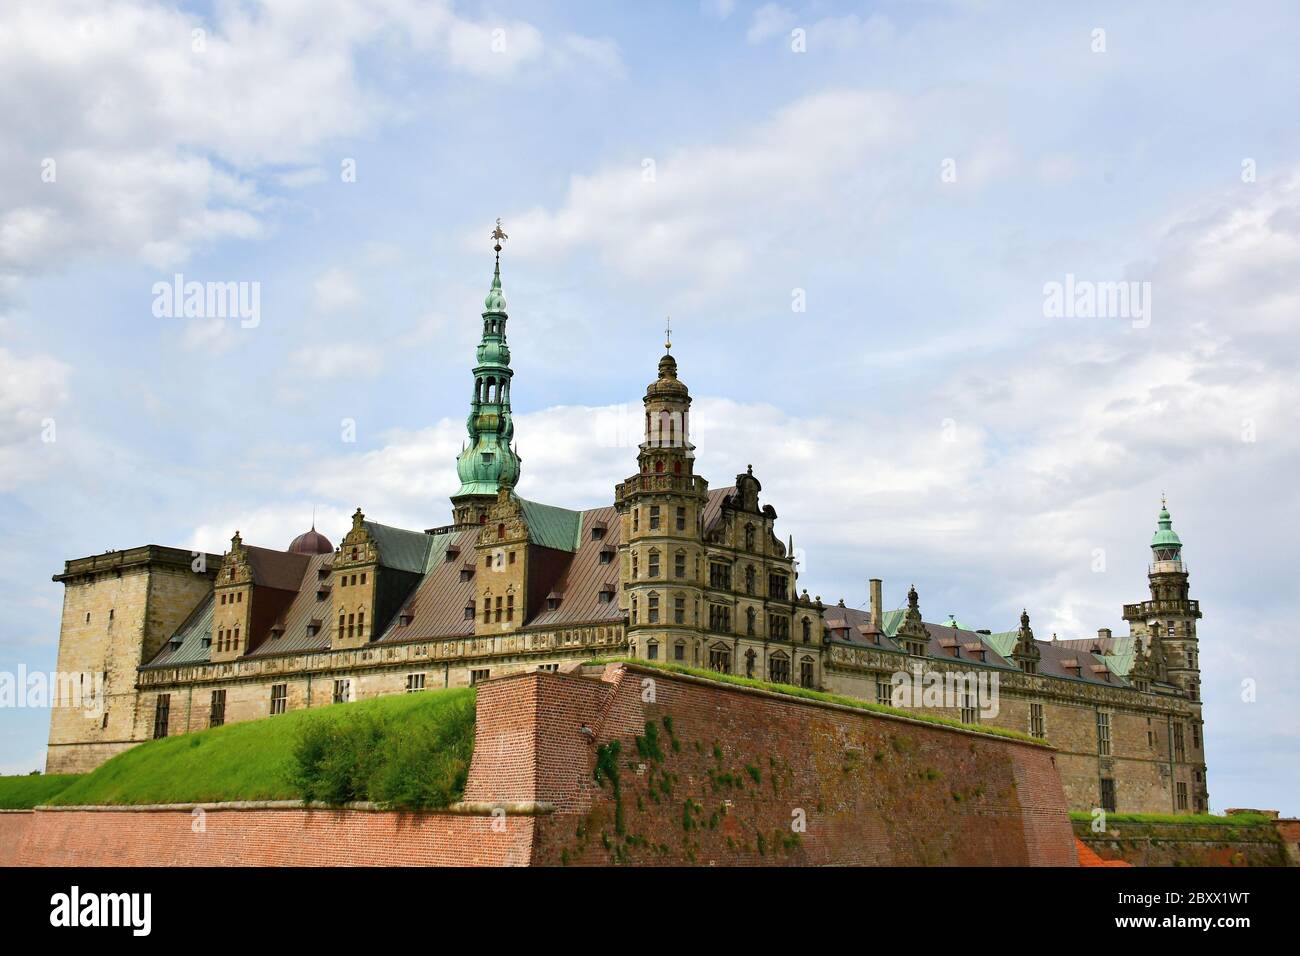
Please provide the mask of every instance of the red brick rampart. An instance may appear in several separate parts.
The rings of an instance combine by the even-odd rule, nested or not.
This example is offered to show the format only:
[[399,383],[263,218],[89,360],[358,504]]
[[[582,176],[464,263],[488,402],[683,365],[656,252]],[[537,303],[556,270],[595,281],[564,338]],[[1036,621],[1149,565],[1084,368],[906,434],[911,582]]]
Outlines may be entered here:
[[478,689],[476,741],[464,802],[457,812],[420,813],[292,808],[207,808],[200,818],[187,809],[41,810],[28,814],[0,814],[0,865],[605,865],[618,862],[642,865],[1076,865],[1076,849],[1052,749],[1034,744],[621,663],[570,674],[528,673],[486,682]]

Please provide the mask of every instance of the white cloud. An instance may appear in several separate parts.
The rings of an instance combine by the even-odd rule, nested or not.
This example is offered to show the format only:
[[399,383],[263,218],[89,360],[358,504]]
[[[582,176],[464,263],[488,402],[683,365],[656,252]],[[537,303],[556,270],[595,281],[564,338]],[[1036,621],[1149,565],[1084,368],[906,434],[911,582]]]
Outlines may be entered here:
[[53,448],[59,437],[59,417],[70,396],[70,381],[72,370],[67,364],[46,355],[19,356],[0,346],[0,489],[7,489],[34,478],[54,466],[53,456],[42,453]]
[[790,10],[775,3],[766,3],[755,11],[746,34],[746,40],[752,44],[758,44],[785,33],[793,27],[796,22],[795,14]]
[[323,181],[328,147],[394,116],[390,104],[357,76],[360,56],[381,44],[398,53],[428,54],[442,68],[474,74],[509,75],[526,66],[547,73],[583,69],[615,74],[622,65],[613,41],[568,33],[549,41],[536,27],[519,20],[503,22],[504,51],[492,52],[494,22],[466,19],[444,0],[333,0],[316,3],[221,4],[207,17],[148,0],[113,0],[107,4],[60,0],[6,5],[0,13],[0,115],[5,116],[5,135],[0,141],[0,274],[5,280],[59,270],[80,257],[127,256],[164,269],[183,262],[199,244],[262,237],[271,205],[259,190],[262,179],[291,189]]
[[330,313],[354,311],[363,305],[364,297],[354,275],[345,269],[333,268],[319,276],[313,283],[312,294],[313,305],[318,311]]
[[378,347],[365,343],[340,343],[309,344],[294,350],[289,356],[289,380],[327,380],[345,377],[349,379],[361,379],[373,377],[379,373],[383,364],[383,354]]

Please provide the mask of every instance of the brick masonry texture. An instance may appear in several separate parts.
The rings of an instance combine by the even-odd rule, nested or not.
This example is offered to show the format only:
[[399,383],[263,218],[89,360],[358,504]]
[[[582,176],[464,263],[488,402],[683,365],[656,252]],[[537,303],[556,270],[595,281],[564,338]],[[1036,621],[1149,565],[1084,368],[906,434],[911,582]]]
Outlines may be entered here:
[[1075,865],[1078,857],[1051,748],[630,666],[610,665],[574,673],[532,672],[491,681],[479,686],[475,749],[465,796],[467,804],[541,806],[537,815],[252,809],[207,811],[199,833],[188,810],[54,811],[0,815],[0,862],[33,865],[342,865],[357,864],[512,865]]
[[1292,865],[1284,841],[1284,829],[1277,824],[1231,826],[1175,823],[1112,823],[1104,833],[1093,833],[1089,822],[1074,822],[1074,830],[1079,839],[1103,860],[1121,860],[1140,867],[1168,866],[1221,867],[1260,866],[1272,867]]
[[417,814],[352,810],[208,810],[200,817],[185,809],[148,811],[38,811],[26,814],[5,814],[0,821],[0,865],[89,866],[505,866],[526,864],[532,839],[533,817],[513,817],[502,832],[493,832],[491,817],[440,813]]

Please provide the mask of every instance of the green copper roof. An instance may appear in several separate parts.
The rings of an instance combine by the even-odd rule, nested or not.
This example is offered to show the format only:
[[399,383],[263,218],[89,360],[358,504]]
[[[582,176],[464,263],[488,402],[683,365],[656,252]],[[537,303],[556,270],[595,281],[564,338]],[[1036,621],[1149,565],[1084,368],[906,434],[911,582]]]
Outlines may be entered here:
[[990,646],[1002,657],[1009,658],[1019,638],[1019,634],[1017,630],[993,633],[982,635],[984,642]]
[[1158,517],[1158,530],[1154,533],[1151,545],[1152,549],[1171,549],[1177,552],[1182,547],[1179,537],[1172,529],[1172,519],[1167,508],[1162,501],[1162,508]]
[[430,559],[437,561],[433,549],[435,537],[424,533],[406,530],[367,521],[364,527],[377,544],[381,566],[422,574],[426,573],[430,566]]
[[529,501],[521,498],[520,502],[529,531],[529,538],[533,544],[557,550],[576,551],[580,543],[581,527],[581,512]]
[[490,292],[486,298],[481,339],[476,351],[473,398],[466,424],[469,441],[456,460],[461,486],[453,498],[470,495],[495,496],[499,488],[513,488],[519,478],[520,460],[512,445],[514,432],[510,401],[510,388],[513,375],[506,335],[507,316],[505,299],[501,289],[498,242],[498,253]]

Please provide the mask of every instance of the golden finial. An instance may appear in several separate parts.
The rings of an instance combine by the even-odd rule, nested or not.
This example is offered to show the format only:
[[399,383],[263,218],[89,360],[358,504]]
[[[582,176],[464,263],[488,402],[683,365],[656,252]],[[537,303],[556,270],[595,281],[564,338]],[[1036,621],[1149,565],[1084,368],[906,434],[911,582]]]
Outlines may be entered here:
[[669,315],[666,319],[666,327],[665,331],[666,339],[665,345],[666,351],[671,352],[671,318]]
[[496,225],[491,237],[494,241],[494,250],[499,254],[502,248],[501,243],[509,238],[502,228],[502,220],[498,217],[496,220]]

